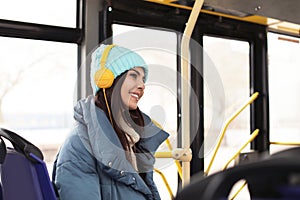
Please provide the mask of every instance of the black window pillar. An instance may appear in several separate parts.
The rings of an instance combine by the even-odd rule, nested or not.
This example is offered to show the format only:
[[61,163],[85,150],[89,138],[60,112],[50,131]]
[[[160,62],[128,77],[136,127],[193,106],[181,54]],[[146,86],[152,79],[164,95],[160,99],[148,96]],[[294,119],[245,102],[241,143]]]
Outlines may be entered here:
[[204,97],[203,92],[203,52],[203,35],[200,33],[199,28],[195,28],[192,37],[193,42],[190,43],[191,55],[191,87],[195,95],[196,99],[191,98],[190,107],[190,125],[191,145],[190,147],[192,151],[191,170],[190,172],[191,176],[200,172],[204,170],[204,112],[203,107],[204,109],[203,102],[204,104],[203,97]]
[[259,129],[259,134],[251,144],[251,148],[260,152],[269,151],[269,109],[268,72],[267,42],[267,32],[264,27],[264,29],[256,34],[254,40],[250,44],[250,61],[251,75],[250,79],[251,83],[251,93],[259,92],[259,96],[251,105],[251,131],[254,131],[255,129]]

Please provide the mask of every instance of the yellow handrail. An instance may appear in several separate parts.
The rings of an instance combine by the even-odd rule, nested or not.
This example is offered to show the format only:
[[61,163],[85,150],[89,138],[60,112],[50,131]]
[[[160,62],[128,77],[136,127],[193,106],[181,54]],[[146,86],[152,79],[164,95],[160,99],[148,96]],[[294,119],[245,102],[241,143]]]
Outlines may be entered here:
[[170,195],[171,199],[174,199],[174,196],[169,184],[168,183],[163,173],[159,170],[155,168],[154,167],[154,171],[160,175],[165,184],[168,191]]
[[208,175],[209,172],[213,162],[216,156],[218,150],[222,141],[226,131],[229,125],[241,112],[257,98],[259,94],[260,93],[256,92],[249,98],[249,100],[240,107],[226,122],[223,128],[222,129],[220,137],[218,141],[215,149],[213,153],[213,155],[210,162],[209,163],[208,167],[204,174],[207,175]]
[[240,192],[247,184],[247,183],[245,180],[242,185],[234,194],[230,199],[231,200],[235,199],[236,197]]
[[[171,151],[165,151],[163,152],[157,152],[153,155],[157,158],[173,158],[173,152]],[[182,179],[182,169],[179,161],[178,160],[174,160],[175,163],[177,168],[178,173],[181,179]]]
[[300,142],[270,142],[270,144],[276,145],[280,145],[295,146],[300,146]]
[[[166,141],[165,141],[170,151],[164,152],[156,152],[155,155],[156,158],[173,158],[172,151],[173,149],[171,144],[169,140],[170,139],[166,139]],[[170,187],[167,180],[162,172],[155,168],[154,171],[158,173],[162,178],[171,197],[172,200],[174,197],[174,196]],[[178,160],[174,160],[175,164],[176,164],[179,175],[182,180],[182,171],[181,166]],[[161,128],[162,128],[158,123],[157,125]]]
[[[181,43],[181,75],[182,73],[181,82],[181,102],[182,120],[181,118],[182,126],[182,148],[187,149],[191,148],[190,147],[190,109],[190,94],[189,79],[190,81],[189,74],[189,49],[190,39],[198,17],[204,2],[204,0],[195,0],[193,7],[184,31]],[[182,187],[183,187],[190,182],[190,162],[182,162]]]
[[[172,153],[173,148],[169,139],[167,137],[166,142],[165,140],[167,146],[170,151],[171,152],[156,152],[155,155],[156,158],[173,158]],[[182,168],[179,161],[178,160],[174,160],[175,164],[176,164],[179,175],[182,181]],[[158,122],[153,119],[151,119],[154,124],[158,127],[163,130],[163,128]]]
[[[170,151],[168,152],[156,152],[155,155],[156,158],[173,158],[172,153],[172,151],[173,149],[170,141],[167,137],[166,141],[165,141],[167,146]],[[162,172],[155,168],[154,171],[158,173],[162,178],[171,197],[172,200],[174,197],[174,196],[168,182],[166,178]],[[175,164],[176,164],[179,175],[182,180],[182,171],[181,166],[178,160],[174,160]],[[153,119],[152,118],[152,122],[161,129],[163,130],[163,128],[158,122]]]
[[[259,132],[259,129],[257,129],[253,131],[249,138],[240,148],[231,158],[226,164],[223,168],[224,171],[227,168],[231,161],[233,161],[241,152],[248,144],[256,138]],[[242,185],[240,187],[234,194],[230,199],[231,200],[235,199],[235,198],[245,186],[247,183],[245,180]]]
[[255,129],[257,130],[254,130],[252,134],[251,134],[249,138],[246,142],[246,143],[242,145],[239,149],[230,159],[223,168],[224,171],[227,168],[231,161],[233,161],[241,152],[248,144],[256,138],[259,132],[259,129]]
[[[176,164],[178,173],[182,181],[182,168],[179,161],[178,160],[174,160],[175,164]],[[169,139],[167,139],[166,142],[167,145],[169,150],[172,151],[173,149]]]
[[157,158],[173,158],[172,153],[172,151],[162,151],[164,152],[160,151],[162,152],[155,152],[154,156]]

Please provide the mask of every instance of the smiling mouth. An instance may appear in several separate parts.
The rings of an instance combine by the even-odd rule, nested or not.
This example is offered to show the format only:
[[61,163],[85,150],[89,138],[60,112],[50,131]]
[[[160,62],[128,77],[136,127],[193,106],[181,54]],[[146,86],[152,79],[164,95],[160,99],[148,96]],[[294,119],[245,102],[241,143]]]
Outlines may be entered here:
[[139,100],[139,96],[137,94],[131,93],[130,95],[136,99],[137,100]]

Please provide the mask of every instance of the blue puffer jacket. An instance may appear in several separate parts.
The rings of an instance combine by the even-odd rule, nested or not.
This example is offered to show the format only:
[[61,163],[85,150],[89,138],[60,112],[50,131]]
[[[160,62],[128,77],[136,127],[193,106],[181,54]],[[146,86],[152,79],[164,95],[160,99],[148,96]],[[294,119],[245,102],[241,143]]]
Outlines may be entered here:
[[136,146],[137,151],[136,156],[139,171],[144,173],[139,175],[126,158],[125,153],[119,140],[104,112],[100,109],[96,107],[92,96],[80,101],[79,101],[75,108],[75,112],[74,116],[76,121],[75,127],[61,148],[54,166],[53,176],[53,180],[58,190],[59,194],[61,200],[137,200],[141,200],[145,199],[149,200],[160,199],[157,189],[153,180],[153,167],[155,160],[153,155],[158,147],[168,136],[168,134],[153,124],[148,116],[144,115],[145,124],[147,124],[144,129],[143,133],[140,133],[140,139]]

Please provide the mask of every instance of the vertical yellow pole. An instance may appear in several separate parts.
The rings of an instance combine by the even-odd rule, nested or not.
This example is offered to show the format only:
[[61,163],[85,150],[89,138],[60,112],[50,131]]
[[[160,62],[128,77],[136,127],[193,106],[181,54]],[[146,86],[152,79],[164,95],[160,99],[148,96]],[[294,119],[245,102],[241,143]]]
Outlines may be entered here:
[[[189,18],[184,31],[181,43],[181,75],[182,73],[181,82],[181,98],[182,120],[182,148],[190,149],[190,103],[189,78],[189,45],[191,36],[199,14],[201,10],[204,0],[195,0],[195,2]],[[190,162],[182,162],[182,170],[183,174],[182,179],[182,185],[183,187],[190,182]]]

